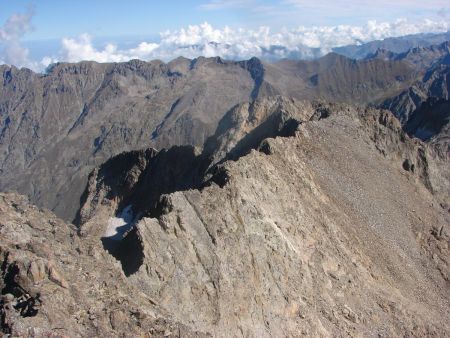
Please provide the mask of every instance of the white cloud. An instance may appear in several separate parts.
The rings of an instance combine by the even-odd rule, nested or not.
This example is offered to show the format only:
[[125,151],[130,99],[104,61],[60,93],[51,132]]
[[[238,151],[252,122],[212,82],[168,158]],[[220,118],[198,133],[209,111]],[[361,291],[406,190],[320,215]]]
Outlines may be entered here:
[[199,6],[201,9],[206,10],[218,10],[226,8],[239,8],[246,7],[250,5],[255,3],[255,0],[210,0],[210,1]]
[[[161,59],[165,61],[181,56],[192,58],[203,56],[209,57],[220,56],[226,59],[247,59],[253,56],[269,59],[292,58],[309,58],[321,56],[332,50],[332,48],[351,44],[358,44],[374,40],[397,36],[427,32],[442,32],[450,30],[450,24],[447,20],[437,21],[425,20],[412,22],[402,19],[391,23],[370,21],[365,26],[352,26],[348,25],[307,27],[301,26],[294,29],[286,29],[276,32],[267,27],[261,27],[255,30],[245,29],[234,29],[227,27],[221,29],[215,28],[209,24],[193,25],[174,31],[167,31],[160,34],[160,41],[156,43],[143,41],[133,48],[123,49],[112,43],[100,48],[95,45],[89,35],[84,34],[76,38],[63,38],[59,55],[46,57],[40,62],[29,62],[28,51],[23,49],[20,44],[14,45],[26,29],[17,30],[16,37],[9,45],[9,50],[16,58],[16,65],[30,67],[41,72],[49,64],[58,60],[72,62],[87,60],[102,62],[120,62],[136,59],[148,60],[155,59]],[[2,30],[0,34],[5,35],[6,30]]]
[[44,70],[48,65],[57,61],[57,59],[53,57],[45,57],[40,61],[32,60],[30,56],[30,52],[28,48],[24,47],[21,43],[22,38],[33,29],[31,21],[34,14],[34,10],[30,7],[25,13],[16,13],[10,16],[2,27],[0,27],[0,45],[3,50],[3,55],[0,56],[0,64],[5,64],[14,65],[20,67],[26,67],[38,71]]
[[0,44],[3,48],[3,54],[1,62],[3,63],[19,65],[35,69],[39,66],[29,58],[29,50],[21,45],[21,40],[24,35],[32,30],[31,20],[33,15],[33,10],[30,8],[26,13],[17,13],[10,16],[2,27],[0,27]]
[[135,48],[124,50],[119,50],[115,44],[108,44],[101,50],[96,49],[93,45],[91,37],[87,34],[84,34],[75,39],[69,38],[64,38],[62,41],[62,51],[61,60],[69,62],[77,62],[85,60],[90,60],[100,62],[123,62],[132,59],[147,59],[159,45],[154,43],[142,42]]
[[126,56],[121,54],[117,52],[117,48],[114,44],[109,44],[101,51],[94,48],[91,41],[91,37],[87,34],[82,34],[79,38],[75,39],[69,38],[64,38],[62,41],[62,47],[64,52],[63,59],[65,61],[72,62],[76,62],[84,60],[94,60],[100,62],[120,62],[126,60]]
[[0,41],[6,42],[7,41],[12,41],[20,39],[24,35],[32,29],[31,23],[31,19],[33,15],[33,12],[30,8],[25,14],[16,13],[9,17],[5,23],[0,29]]
[[120,51],[114,44],[109,44],[101,50],[94,48],[89,35],[83,35],[76,39],[63,39],[62,60],[72,62],[84,60],[94,60],[100,62],[119,62],[137,58],[146,60],[155,58],[167,60],[180,56],[191,58],[202,56],[219,56],[230,59],[245,59],[254,56],[272,59],[287,57],[311,57],[325,54],[333,48],[350,44],[357,44],[390,37],[427,32],[444,32],[450,30],[450,22],[425,20],[418,22],[410,22],[404,18],[391,23],[379,23],[375,21],[370,21],[364,26],[355,26],[345,25],[333,26],[299,27],[295,29],[285,29],[280,32],[273,32],[267,27],[261,27],[256,30],[223,28],[219,29],[213,27],[209,24],[194,25],[174,31],[167,31],[161,34],[161,39],[159,43],[142,42],[135,48]]
[[448,0],[429,0],[425,1],[421,0],[398,0],[394,1],[390,0],[379,0],[375,1],[371,0],[360,0],[356,1],[352,0],[313,0],[315,1],[307,0],[283,0],[282,2],[286,4],[293,5],[300,8],[320,8],[350,10],[354,11],[356,9],[365,9],[365,11],[369,11],[372,9],[382,9],[386,11],[395,8],[402,8],[405,10],[415,9],[416,10],[422,9],[422,10],[448,7]]

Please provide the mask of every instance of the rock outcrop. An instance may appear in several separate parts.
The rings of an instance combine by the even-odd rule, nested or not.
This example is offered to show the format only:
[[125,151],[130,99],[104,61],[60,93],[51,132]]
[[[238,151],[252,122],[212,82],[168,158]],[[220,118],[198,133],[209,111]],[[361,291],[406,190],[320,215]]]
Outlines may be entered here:
[[33,206],[25,197],[14,194],[0,193],[0,267],[0,330],[5,336],[20,337],[48,337],[139,336],[148,335],[174,337],[207,336],[199,332],[195,332],[178,322],[141,291],[139,287],[127,281],[120,266],[113,257],[103,250],[101,242],[79,237],[75,228],[59,219],[52,213]]

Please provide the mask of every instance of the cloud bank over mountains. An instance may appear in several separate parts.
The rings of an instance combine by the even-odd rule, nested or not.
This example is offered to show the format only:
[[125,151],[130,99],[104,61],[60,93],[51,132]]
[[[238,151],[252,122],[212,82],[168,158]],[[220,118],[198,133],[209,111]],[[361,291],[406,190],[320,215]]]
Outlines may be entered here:
[[21,45],[21,40],[31,28],[32,10],[26,13],[12,15],[0,29],[0,45],[4,48],[0,58],[0,63],[12,64],[19,67],[27,67],[37,71],[43,71],[49,64],[60,61],[75,62],[86,60],[102,62],[120,62],[132,59],[160,59],[166,61],[181,56],[189,58],[220,56],[226,59],[246,59],[254,56],[272,60],[283,58],[311,58],[320,56],[330,52],[332,48],[352,44],[359,44],[375,40],[411,34],[434,32],[445,32],[450,30],[450,22],[446,21],[426,20],[412,22],[405,19],[400,19],[393,22],[383,22],[369,21],[365,26],[355,26],[347,25],[306,27],[302,26],[292,29],[285,29],[275,32],[268,27],[261,27],[255,30],[247,29],[234,29],[227,27],[219,29],[207,23],[193,25],[177,30],[160,33],[160,38],[158,42],[148,42],[144,41],[131,48],[122,49],[112,42],[100,47],[94,44],[91,36],[83,34],[75,38],[63,38],[58,55],[49,55],[40,60],[31,60],[29,56],[29,50]]
[[279,32],[272,32],[269,27],[261,27],[256,30],[223,28],[218,30],[206,22],[200,25],[193,25],[174,31],[167,31],[160,34],[160,39],[159,43],[142,42],[134,48],[123,50],[118,49],[116,45],[110,43],[102,49],[97,49],[92,43],[92,39],[87,35],[83,35],[77,38],[63,39],[62,44],[61,56],[64,61],[74,62],[84,60],[93,60],[101,62],[115,62],[124,61],[135,58],[144,59],[156,59],[169,60],[179,56],[184,56],[190,58],[201,56],[209,57],[220,56],[226,59],[245,59],[255,56],[270,59],[277,59],[289,57],[300,58],[310,58],[328,53],[332,48],[352,44],[358,44],[390,37],[429,32],[447,32],[450,28],[450,23],[443,21],[439,22],[427,20],[412,23],[406,20],[398,20],[392,23],[379,23],[375,21],[370,21],[364,26],[353,26],[343,25],[331,27],[327,26],[311,27],[299,27],[295,29],[284,29]]

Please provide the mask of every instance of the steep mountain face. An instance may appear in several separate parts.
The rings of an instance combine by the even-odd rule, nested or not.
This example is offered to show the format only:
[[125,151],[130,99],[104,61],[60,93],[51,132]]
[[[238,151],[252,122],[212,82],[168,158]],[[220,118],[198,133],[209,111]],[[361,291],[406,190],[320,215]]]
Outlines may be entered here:
[[180,58],[166,64],[160,61],[144,62],[136,60],[115,64],[99,64],[92,62],[73,64],[57,64],[44,75],[35,74],[29,70],[0,66],[3,82],[0,94],[0,190],[15,190],[30,197],[32,202],[50,209],[67,221],[73,221],[90,172],[96,166],[121,152],[151,147],[161,149],[175,145],[201,147],[209,136],[213,134],[223,116],[238,104],[259,98],[281,95],[302,99],[320,98],[330,101],[379,105],[390,108],[405,124],[410,114],[429,96],[448,97],[448,68],[442,47],[438,52],[429,53],[422,49],[419,54],[428,53],[427,60],[437,58],[431,69],[420,69],[408,58],[387,61],[377,58],[355,61],[333,53],[314,61],[292,61],[286,60],[271,64],[262,62],[255,58],[240,62],[225,61],[219,58],[189,60]]
[[84,188],[87,176],[94,166],[123,151],[142,148],[151,145],[159,147],[181,144],[201,144],[214,131],[217,122],[226,111],[238,103],[249,99],[254,86],[251,74],[237,63],[224,63],[219,59],[208,59],[200,58],[196,60],[178,59],[170,63],[133,61],[122,64],[100,64],[89,62],[56,65],[47,75],[39,75],[28,71],[2,66],[3,84],[0,95],[1,128],[0,141],[1,178],[0,185],[2,190],[15,189],[30,196],[33,201],[53,209],[57,214],[71,221],[77,208],[76,203]]
[[450,122],[450,103],[448,100],[433,98],[429,98],[420,108],[413,113],[405,127],[405,130],[409,133],[424,141],[428,141],[435,135],[445,134]]
[[[268,66],[266,73],[267,82],[275,88],[281,88],[280,94],[303,99],[320,98],[328,101],[337,102],[359,103],[363,104],[374,103],[385,98],[391,97],[413,82],[416,77],[415,70],[405,62],[380,60],[378,59],[357,61],[332,53],[320,59],[312,61],[303,61],[283,60]],[[294,85],[301,79],[301,87]]]
[[[373,336],[446,336],[449,331],[449,225],[448,200],[449,196],[448,164],[426,144],[409,138],[391,112],[339,104],[311,103],[276,97],[236,107],[223,118],[215,134],[206,142],[203,153],[189,147],[176,147],[159,153],[153,150],[123,154],[95,170],[91,176],[80,214],[80,234],[87,242],[100,243],[120,262],[124,274],[121,278],[127,285],[139,287],[143,295],[159,306],[175,321],[191,330],[217,336],[232,335],[255,336],[327,336],[350,335]],[[166,171],[172,186],[164,191],[160,179]]]
[[430,144],[441,158],[449,160],[450,156],[450,101],[442,99],[429,98],[420,108],[413,113],[405,126],[406,132]]

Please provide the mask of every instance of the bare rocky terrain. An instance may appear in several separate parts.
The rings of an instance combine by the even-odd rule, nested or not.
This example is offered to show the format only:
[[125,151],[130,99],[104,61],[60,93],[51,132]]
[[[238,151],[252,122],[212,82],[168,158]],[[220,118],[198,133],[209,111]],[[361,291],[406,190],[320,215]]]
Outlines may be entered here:
[[[394,40],[341,51],[366,57],[356,60],[334,53],[312,61],[286,60],[270,63],[255,58],[237,62],[217,58],[177,59],[170,62],[133,60],[125,63],[62,63],[53,65],[45,74],[0,65],[0,251],[0,328],[6,337],[163,337],[450,337],[450,105],[449,100],[450,46],[444,35],[436,37],[438,45],[406,49],[414,40]],[[379,49],[397,43],[397,49]]]
[[3,80],[0,87],[0,191],[14,190],[29,197],[33,203],[51,210],[66,221],[74,222],[89,173],[97,166],[123,152],[151,147],[159,150],[176,145],[202,147],[204,143],[215,131],[223,117],[237,105],[257,99],[279,95],[307,100],[318,99],[334,102],[380,106],[391,110],[405,125],[412,113],[431,97],[448,99],[448,43],[439,46],[418,48],[389,59],[374,57],[356,61],[334,53],[313,61],[284,60],[273,63],[263,62],[255,58],[239,62],[225,61],[219,58],[177,59],[167,63],[159,61],[146,62],[135,60],[125,63],[101,64],[90,62],[56,64],[45,74],[37,74],[27,69],[0,66],[0,73]]
[[121,153],[93,170],[83,193],[76,226],[66,224],[50,212],[30,205],[25,198],[14,194],[1,193],[0,252],[2,260],[2,331],[13,335],[38,336],[213,336],[280,337],[285,336],[450,337],[450,251],[450,232],[448,159],[431,142],[409,137],[391,112],[367,107],[317,101],[312,102],[277,96],[240,104],[227,112],[203,147],[179,146],[159,151],[152,149]]

